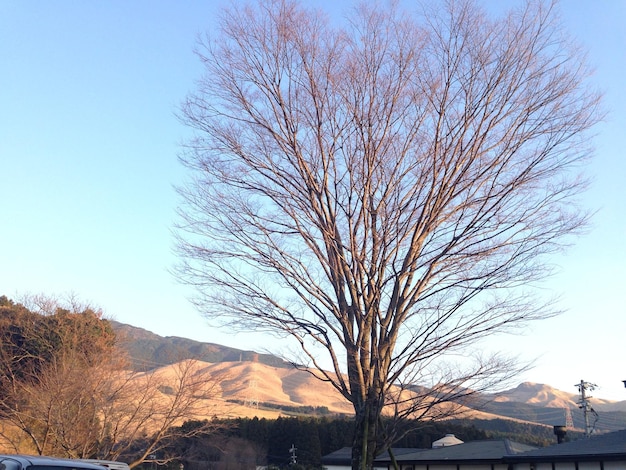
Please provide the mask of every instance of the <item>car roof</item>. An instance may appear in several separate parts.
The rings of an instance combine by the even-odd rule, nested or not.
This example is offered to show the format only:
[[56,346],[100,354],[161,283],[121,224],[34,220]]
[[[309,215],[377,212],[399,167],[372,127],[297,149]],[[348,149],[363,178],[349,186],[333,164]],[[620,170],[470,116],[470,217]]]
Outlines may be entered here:
[[12,455],[6,454],[0,454],[0,463],[7,460],[11,460],[19,463],[21,467],[38,466],[61,467],[66,467],[89,470],[102,470],[103,466],[73,459],[66,459],[43,456],[37,456],[21,454]]
[[117,470],[131,470],[128,464],[124,462],[108,460],[96,459],[80,459],[80,461],[94,464],[106,467],[110,469]]

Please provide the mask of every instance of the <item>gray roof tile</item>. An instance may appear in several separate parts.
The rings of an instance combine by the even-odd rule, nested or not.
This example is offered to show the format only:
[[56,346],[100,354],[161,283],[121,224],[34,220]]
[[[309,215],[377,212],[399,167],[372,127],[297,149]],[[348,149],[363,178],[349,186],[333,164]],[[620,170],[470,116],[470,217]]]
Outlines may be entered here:
[[547,460],[583,460],[585,459],[592,460],[609,457],[614,458],[626,458],[626,430],[623,430],[589,437],[537,449],[509,458],[511,462]]
[[448,462],[469,462],[501,461],[504,457],[535,449],[534,447],[505,439],[502,440],[473,441],[451,446],[437,448],[404,455],[397,459],[404,463],[419,462],[423,463]]

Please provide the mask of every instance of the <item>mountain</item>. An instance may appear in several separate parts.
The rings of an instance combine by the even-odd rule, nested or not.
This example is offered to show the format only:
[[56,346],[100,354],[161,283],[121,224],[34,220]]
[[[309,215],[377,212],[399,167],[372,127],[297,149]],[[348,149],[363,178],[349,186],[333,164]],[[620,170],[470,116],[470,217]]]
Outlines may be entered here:
[[514,388],[500,393],[494,396],[494,401],[500,403],[518,402],[545,407],[563,408],[570,407],[577,407],[578,395],[557,390],[548,385],[529,382],[525,382]]
[[[291,413],[310,414],[351,414],[350,404],[329,384],[318,380],[309,372],[296,368],[291,364],[275,356],[177,337],[162,337],[144,329],[112,321],[113,328],[132,359],[133,367],[138,371],[157,370],[161,373],[166,373],[179,362],[188,359],[194,359],[206,363],[202,366],[212,373],[222,377],[220,385],[222,406],[227,406],[227,415],[272,418]],[[512,389],[495,394],[482,396],[477,402],[481,406],[466,410],[465,418],[486,421],[504,419],[549,426],[566,425],[570,418],[575,429],[585,429],[584,416],[578,405],[578,395],[561,391],[545,384],[525,382]],[[596,414],[591,414],[590,421],[599,432],[626,428],[626,401],[617,402],[593,398],[591,402]]]
[[[505,402],[518,402],[535,405],[543,407],[564,408],[578,408],[579,395],[562,391],[555,389],[548,385],[529,382],[524,382],[515,388],[505,391],[494,396],[494,401],[502,403]],[[621,408],[619,404],[626,405],[626,402],[617,402],[593,397],[593,406],[598,410],[617,409]]]
[[293,368],[292,364],[270,354],[262,354],[248,350],[242,350],[211,343],[200,342],[189,339],[174,336],[170,337],[162,337],[144,329],[114,321],[110,321],[112,327],[120,341],[122,347],[126,350],[133,361],[134,370],[148,370],[178,362],[187,359],[193,359],[213,363],[245,361],[255,362],[279,368]]

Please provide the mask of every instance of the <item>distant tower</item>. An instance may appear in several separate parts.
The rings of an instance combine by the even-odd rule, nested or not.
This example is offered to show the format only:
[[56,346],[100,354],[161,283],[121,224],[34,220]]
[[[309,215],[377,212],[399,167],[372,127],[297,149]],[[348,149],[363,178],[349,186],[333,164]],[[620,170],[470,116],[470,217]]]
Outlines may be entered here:
[[589,423],[589,414],[592,413],[596,416],[597,421],[597,414],[590,404],[588,400],[593,397],[586,395],[587,390],[592,391],[596,388],[596,385],[585,381],[581,379],[580,383],[575,385],[578,389],[580,394],[579,404],[579,408],[583,410],[585,426],[585,434],[587,438],[592,434],[593,430],[593,426]]

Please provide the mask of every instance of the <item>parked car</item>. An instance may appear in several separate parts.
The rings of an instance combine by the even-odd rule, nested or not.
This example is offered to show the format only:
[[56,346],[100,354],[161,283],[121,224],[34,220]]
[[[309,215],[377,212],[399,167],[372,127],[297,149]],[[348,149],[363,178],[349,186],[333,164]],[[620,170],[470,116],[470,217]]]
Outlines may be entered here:
[[0,455],[0,470],[104,470],[103,466],[112,470],[129,470],[128,464],[120,462],[97,460],[64,459],[45,456],[15,455]]
[[131,470],[128,464],[123,462],[106,460],[92,459],[81,459],[82,462],[90,463],[102,466],[107,468],[111,470]]

